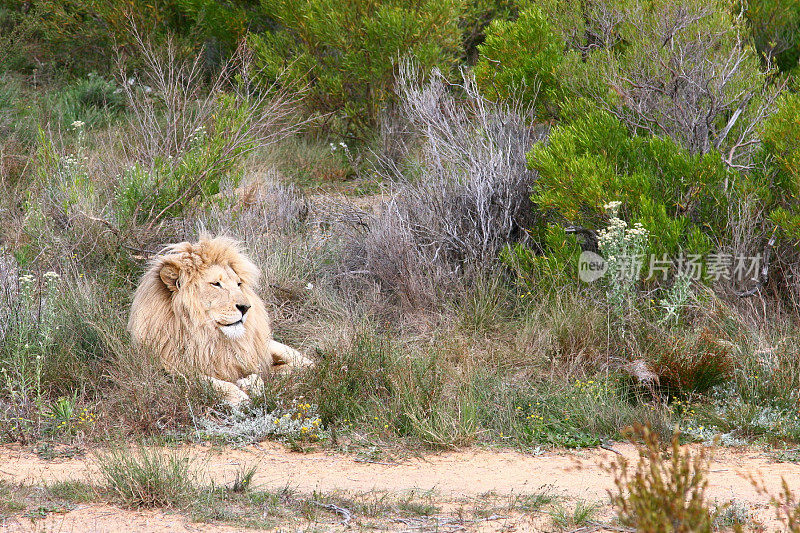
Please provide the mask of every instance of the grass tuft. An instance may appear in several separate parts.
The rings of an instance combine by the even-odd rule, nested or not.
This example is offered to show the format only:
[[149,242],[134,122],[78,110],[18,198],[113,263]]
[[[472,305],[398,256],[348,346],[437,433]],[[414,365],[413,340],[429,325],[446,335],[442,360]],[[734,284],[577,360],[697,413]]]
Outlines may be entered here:
[[109,491],[122,505],[131,508],[179,508],[186,505],[197,492],[197,477],[189,460],[154,449],[149,450],[144,447],[140,447],[135,451],[128,449],[118,449],[98,458],[98,466]]

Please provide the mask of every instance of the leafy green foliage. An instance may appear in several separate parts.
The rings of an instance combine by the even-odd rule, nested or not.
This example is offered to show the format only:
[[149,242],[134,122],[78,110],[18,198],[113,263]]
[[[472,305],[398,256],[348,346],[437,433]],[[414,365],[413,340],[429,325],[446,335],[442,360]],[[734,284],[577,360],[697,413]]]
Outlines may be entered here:
[[68,85],[56,94],[52,108],[59,118],[62,128],[67,128],[76,121],[81,121],[89,127],[106,124],[122,114],[125,108],[125,97],[114,83],[92,73],[85,78]]
[[122,177],[122,182],[115,192],[120,226],[159,219],[165,216],[177,216],[183,211],[194,197],[208,198],[219,193],[222,179],[228,178],[235,184],[240,176],[233,171],[250,148],[254,141],[245,139],[241,142],[233,142],[251,119],[246,105],[242,105],[234,96],[222,94],[218,98],[218,107],[208,128],[200,126],[192,133],[185,151],[175,157],[157,158],[148,169],[137,163]]
[[747,31],[741,18],[734,17],[725,2],[651,0],[643,2],[631,0],[609,0],[576,7],[573,2],[561,0],[542,0],[541,6],[554,28],[559,31],[571,52],[562,71],[564,87],[569,95],[588,98],[620,119],[632,132],[669,137],[694,154],[720,150],[728,164],[748,166],[757,144],[752,126],[769,114],[777,89],[771,85],[769,73],[763,70],[757,54],[748,40],[743,38]]
[[125,2],[111,2],[104,0],[34,0],[23,2],[15,0],[0,0],[0,63],[19,71],[50,75],[61,69],[67,69],[71,74],[84,75],[94,71],[107,74],[114,64],[115,50],[130,44],[130,22],[157,34],[176,26],[174,5],[172,0],[164,2],[150,2],[146,0],[132,0]]
[[769,161],[767,175],[762,178],[768,188],[762,191],[767,204],[773,204],[771,218],[774,223],[780,226],[787,235],[794,240],[800,239],[800,150],[796,141],[800,136],[800,123],[797,118],[800,114],[800,95],[793,93],[784,96],[779,103],[778,111],[764,123],[762,135],[764,155]]
[[363,136],[368,128],[374,125],[382,105],[388,101],[393,88],[396,61],[406,55],[413,55],[425,71],[437,66],[447,72],[457,59],[460,34],[458,26],[461,4],[458,0],[427,0],[422,3],[402,0],[340,2],[336,0],[262,0],[262,6],[266,15],[281,25],[277,32],[252,35],[250,41],[267,77],[274,80],[286,69],[285,79],[310,87],[307,103],[312,111],[335,114],[343,120],[346,132]]
[[216,66],[227,57],[246,36],[249,31],[262,31],[269,23],[260,7],[259,0],[234,0],[222,2],[217,0],[173,0],[176,10],[189,20],[184,24],[178,23],[176,28],[193,35],[195,40],[201,42],[205,49],[205,58],[207,66]]
[[463,29],[463,51],[464,57],[468,63],[474,64],[478,53],[477,46],[481,44],[486,38],[485,32],[491,22],[513,20],[518,14],[520,3],[516,0],[473,0],[464,4],[460,25]]
[[658,254],[667,253],[677,255],[681,249],[693,254],[709,252],[714,241],[725,236],[727,220],[725,216],[728,203],[724,188],[730,177],[718,153],[692,154],[669,139],[631,135],[620,121],[605,112],[588,108],[553,129],[547,143],[536,144],[528,156],[530,166],[540,173],[534,188],[533,199],[541,208],[550,209],[558,219],[591,228],[605,227],[605,204],[620,200],[622,217],[629,223],[640,223],[650,234],[651,251]]
[[535,6],[520,13],[518,20],[512,21],[494,20],[487,30],[485,42],[478,46],[480,57],[475,67],[476,80],[486,95],[491,98],[507,98],[513,95],[520,98],[524,103],[535,104],[540,116],[553,111],[559,96],[559,67],[562,61],[564,44],[562,38],[551,29],[545,15]]
[[797,68],[800,55],[800,4],[790,0],[751,0],[741,3],[744,13],[752,32],[756,48],[767,59],[776,63],[780,70],[785,72]]

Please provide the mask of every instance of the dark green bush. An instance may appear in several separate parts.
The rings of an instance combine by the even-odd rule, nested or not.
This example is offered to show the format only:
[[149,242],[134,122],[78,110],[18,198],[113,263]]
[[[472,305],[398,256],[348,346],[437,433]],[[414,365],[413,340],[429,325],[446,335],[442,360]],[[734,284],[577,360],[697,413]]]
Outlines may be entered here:
[[559,71],[563,56],[564,43],[562,37],[552,30],[545,16],[540,9],[533,7],[521,13],[518,19],[512,22],[499,20],[494,21],[487,30],[485,42],[477,47],[481,55],[475,67],[476,79],[484,94],[491,98],[507,98],[514,94],[527,104],[535,104],[539,114],[544,114],[548,111],[553,111],[559,96]]
[[528,155],[530,166],[540,173],[534,188],[533,198],[540,208],[549,209],[556,220],[596,229],[605,228],[606,218],[604,205],[612,201],[622,201],[622,218],[630,224],[640,222],[650,233],[651,252],[677,255],[682,249],[688,253],[705,253],[711,251],[714,244],[723,241],[727,231],[727,198],[724,184],[735,181],[718,153],[692,154],[670,139],[631,135],[621,122],[606,112],[586,107],[553,129],[547,143],[538,143]]
[[496,20],[501,21],[512,20],[518,15],[519,3],[515,0],[475,0],[465,3],[461,19],[461,25],[463,33],[463,55],[466,61],[473,64],[477,58],[478,51],[477,46],[481,44],[486,37],[485,33],[490,23]]
[[797,119],[800,114],[800,95],[793,93],[785,95],[779,103],[779,110],[764,123],[762,134],[764,154],[767,160],[767,175],[763,177],[763,182],[772,186],[762,192],[767,196],[767,203],[772,205],[771,217],[773,222],[781,227],[788,237],[795,241],[800,239],[800,166],[800,148],[797,142],[800,137],[800,124]]
[[459,18],[462,4],[455,0],[428,0],[421,2],[398,0],[340,2],[336,0],[262,0],[264,13],[280,25],[279,31],[251,36],[250,41],[266,76],[272,81],[286,68],[285,80],[309,85],[307,104],[313,112],[332,113],[344,121],[345,132],[363,137],[369,128],[374,125],[383,105],[389,100],[394,84],[395,64],[402,56],[413,55],[425,71],[436,66],[447,72],[457,59],[460,43]]

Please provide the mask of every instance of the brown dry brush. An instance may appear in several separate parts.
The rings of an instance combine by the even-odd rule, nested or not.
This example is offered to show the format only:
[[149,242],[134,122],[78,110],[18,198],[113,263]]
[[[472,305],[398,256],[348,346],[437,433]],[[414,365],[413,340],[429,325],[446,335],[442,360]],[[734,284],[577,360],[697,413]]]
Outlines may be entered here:
[[696,454],[681,449],[678,432],[674,433],[668,451],[664,452],[658,436],[647,427],[639,426],[634,428],[633,436],[641,440],[643,444],[639,448],[639,460],[634,468],[625,456],[618,456],[615,462],[605,467],[613,475],[617,492],[608,491],[612,504],[616,509],[623,524],[635,527],[637,531],[660,532],[711,532],[712,516],[705,495],[708,484],[709,458],[705,447]]
[[398,101],[392,127],[383,127],[384,145],[393,147],[391,151],[380,154],[376,171],[387,185],[385,192],[389,198],[380,215],[362,217],[346,244],[343,276],[351,277],[366,276],[413,307],[427,308],[437,301],[442,292],[451,292],[466,280],[473,279],[494,268],[500,250],[509,242],[527,242],[526,228],[534,225],[536,210],[529,197],[536,174],[527,168],[526,153],[534,143],[546,136],[546,129],[532,126],[529,110],[516,102],[491,102],[481,97],[470,74],[462,71],[462,84],[452,85],[435,69],[423,83],[423,76],[411,62],[403,62],[399,68],[397,86]]

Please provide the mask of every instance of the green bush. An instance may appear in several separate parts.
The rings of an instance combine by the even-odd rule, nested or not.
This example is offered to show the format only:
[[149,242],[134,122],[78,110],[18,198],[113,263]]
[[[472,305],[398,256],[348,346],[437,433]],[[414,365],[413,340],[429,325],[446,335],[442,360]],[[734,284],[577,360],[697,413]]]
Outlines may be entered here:
[[118,224],[123,227],[180,215],[196,196],[205,200],[219,193],[222,180],[229,179],[235,185],[241,175],[234,170],[256,141],[241,134],[249,127],[253,117],[249,113],[253,110],[233,95],[222,94],[217,97],[217,106],[208,127],[201,125],[191,133],[184,151],[175,157],[157,157],[148,168],[138,163],[128,170],[115,190]]
[[[780,70],[786,72],[797,68],[800,57],[800,3],[790,0],[749,0],[742,3],[744,14],[751,29],[756,48],[767,60],[774,61]],[[741,6],[734,6],[738,10]]]
[[518,15],[519,5],[517,0],[475,0],[465,3],[461,18],[461,25],[463,33],[463,53],[465,60],[472,65],[477,58],[478,51],[477,47],[485,40],[485,32],[491,22],[511,20]]
[[757,144],[754,126],[772,111],[777,88],[771,84],[770,72],[765,72],[750,41],[742,36],[748,32],[742,20],[732,15],[728,3],[699,0],[619,0],[591,3],[579,9],[571,2],[563,0],[542,0],[539,5],[572,51],[561,71],[565,90],[574,97],[587,97],[620,119],[632,132],[669,137],[694,154],[704,154],[719,148],[729,166],[750,166]]
[[313,112],[333,113],[343,120],[345,132],[363,137],[369,128],[375,124],[382,106],[389,100],[393,87],[396,61],[406,55],[413,55],[425,71],[437,66],[447,72],[457,59],[460,41],[459,21],[461,3],[456,0],[427,0],[423,3],[401,0],[339,2],[335,0],[261,0],[265,14],[281,26],[277,32],[251,35],[250,42],[269,82],[274,80],[286,69],[285,80],[309,86],[307,102]]
[[65,87],[55,95],[52,108],[55,118],[63,129],[69,128],[75,121],[79,121],[90,127],[104,124],[110,122],[124,111],[126,105],[124,96],[115,83],[111,82],[96,74],[92,73],[87,78],[81,79]]
[[800,114],[800,95],[793,93],[784,96],[780,101],[779,110],[764,123],[762,133],[763,151],[768,165],[766,175],[761,175],[761,182],[768,188],[762,189],[767,205],[772,205],[771,218],[773,222],[781,227],[787,236],[794,240],[800,239],[800,148],[797,144],[800,134],[800,124],[797,119]]
[[218,67],[246,36],[248,31],[263,31],[269,22],[260,7],[258,0],[234,0],[223,2],[216,0],[173,0],[175,10],[183,17],[176,17],[176,23],[171,27],[187,34],[191,34],[196,42],[202,43],[205,53],[205,63],[207,67]]
[[631,135],[621,122],[606,112],[586,107],[552,130],[548,143],[538,143],[528,155],[529,165],[540,173],[534,187],[533,198],[540,208],[549,209],[554,219],[598,230],[606,225],[605,206],[613,201],[621,202],[621,217],[630,224],[640,223],[650,234],[650,252],[658,254],[666,253],[673,257],[681,252],[702,254],[711,251],[713,244],[724,241],[727,231],[728,198],[725,193],[725,183],[734,181],[718,153],[692,154],[670,139]]
[[546,18],[540,9],[533,7],[522,12],[516,21],[507,21],[495,20],[487,29],[485,42],[478,46],[480,56],[475,68],[476,79],[483,92],[489,97],[495,99],[504,99],[513,95],[519,97],[527,104],[535,104],[537,112],[541,115],[553,112],[559,97],[559,68],[563,58],[564,43],[560,35],[552,31]]

